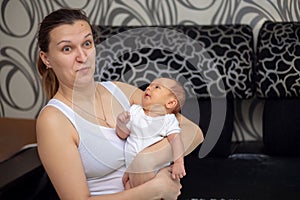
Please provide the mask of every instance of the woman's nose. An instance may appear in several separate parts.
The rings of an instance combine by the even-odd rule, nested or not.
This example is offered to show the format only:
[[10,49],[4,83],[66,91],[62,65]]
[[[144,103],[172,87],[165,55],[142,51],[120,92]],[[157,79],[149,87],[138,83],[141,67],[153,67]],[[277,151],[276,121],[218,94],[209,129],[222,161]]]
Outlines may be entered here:
[[86,61],[88,56],[87,57],[87,53],[86,50],[82,49],[83,48],[78,48],[77,56],[76,57],[76,61],[79,62],[85,62]]

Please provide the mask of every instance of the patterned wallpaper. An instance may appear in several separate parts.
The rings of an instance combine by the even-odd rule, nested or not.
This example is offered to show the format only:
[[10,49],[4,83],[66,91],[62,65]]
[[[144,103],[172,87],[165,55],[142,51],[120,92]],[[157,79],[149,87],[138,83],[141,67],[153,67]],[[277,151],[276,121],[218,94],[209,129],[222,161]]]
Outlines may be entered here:
[[[36,37],[38,25],[47,14],[56,9],[62,7],[83,8],[90,18],[92,24],[103,25],[172,25],[183,24],[187,25],[196,24],[202,25],[207,24],[249,24],[253,29],[255,38],[259,29],[265,20],[277,21],[300,21],[300,0],[184,0],[107,0],[50,0],[1,0],[0,33],[0,117],[31,118],[35,118],[41,108],[45,103],[45,98],[43,94],[39,78],[36,69],[36,60],[38,51]],[[260,139],[261,135],[261,111],[263,106],[263,102],[256,99],[236,101],[234,132],[235,139],[239,140],[248,139]],[[241,134],[242,131],[249,134]]]

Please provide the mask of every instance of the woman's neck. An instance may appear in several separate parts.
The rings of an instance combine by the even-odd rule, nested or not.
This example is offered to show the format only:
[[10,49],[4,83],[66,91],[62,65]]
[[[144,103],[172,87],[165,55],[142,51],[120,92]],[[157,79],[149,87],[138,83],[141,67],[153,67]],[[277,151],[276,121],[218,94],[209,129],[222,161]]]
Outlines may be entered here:
[[99,120],[100,120],[102,124],[106,122],[105,114],[104,114],[102,102],[101,98],[101,94],[99,94],[99,88],[97,88],[98,85],[95,81],[94,83],[89,86],[90,87],[82,88],[76,88],[60,87],[55,97],[56,98],[62,101],[71,107],[75,112],[83,117],[88,120],[94,123],[100,123]]
[[57,92],[65,98],[72,101],[79,102],[88,102],[94,99],[95,97],[96,90],[97,84],[94,82],[92,82],[92,83],[84,87],[80,87],[76,86],[70,87],[63,85],[60,86]]

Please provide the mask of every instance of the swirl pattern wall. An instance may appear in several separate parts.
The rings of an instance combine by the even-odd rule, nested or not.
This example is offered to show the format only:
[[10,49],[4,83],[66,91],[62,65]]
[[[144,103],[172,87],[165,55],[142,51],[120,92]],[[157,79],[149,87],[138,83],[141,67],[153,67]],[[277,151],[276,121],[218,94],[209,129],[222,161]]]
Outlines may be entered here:
[[[44,0],[18,1],[1,0],[0,31],[0,117],[29,118],[35,118],[42,107],[45,103],[45,98],[43,94],[38,74],[36,68],[36,59],[38,55],[38,51],[36,37],[38,26],[45,15],[58,8],[65,7],[81,8],[85,10],[90,19],[92,24],[103,25],[173,25],[236,24],[247,24],[251,26],[254,31],[255,39],[261,26],[266,20],[277,21],[300,21],[300,0],[240,0],[226,1],[208,0],[204,1],[194,0],[165,0],[167,1],[155,0],[124,1],[118,0],[84,0],[80,1],[66,0],[54,0],[50,1]],[[235,137],[239,140],[246,138],[253,139],[260,139],[261,131],[261,125],[257,117],[261,115],[261,111],[264,103],[255,99],[236,101],[235,126]],[[242,132],[250,133],[246,137]]]

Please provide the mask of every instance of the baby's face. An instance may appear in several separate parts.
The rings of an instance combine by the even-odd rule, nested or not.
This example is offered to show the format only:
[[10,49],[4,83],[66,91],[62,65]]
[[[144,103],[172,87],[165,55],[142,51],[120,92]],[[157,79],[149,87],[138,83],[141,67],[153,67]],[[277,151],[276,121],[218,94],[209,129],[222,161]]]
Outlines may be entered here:
[[170,80],[165,78],[161,78],[153,81],[146,89],[144,93],[143,100],[143,107],[151,106],[155,105],[166,106],[167,103],[174,98],[174,96],[172,92],[169,89],[171,85],[173,80]]

